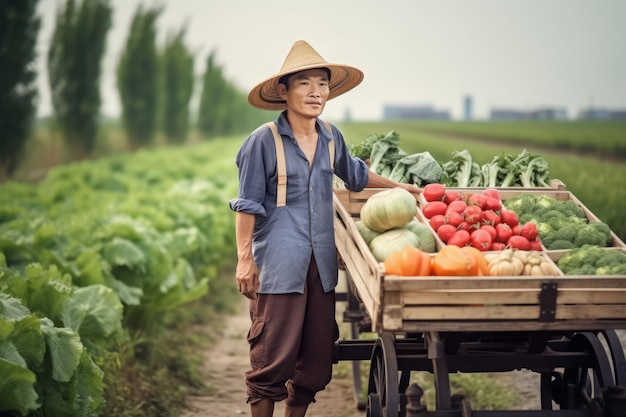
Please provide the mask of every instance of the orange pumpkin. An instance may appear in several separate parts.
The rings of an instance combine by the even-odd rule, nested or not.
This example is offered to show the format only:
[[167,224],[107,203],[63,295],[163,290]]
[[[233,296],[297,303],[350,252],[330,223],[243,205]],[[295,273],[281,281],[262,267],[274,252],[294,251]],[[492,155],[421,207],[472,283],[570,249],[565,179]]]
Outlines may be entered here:
[[432,271],[435,276],[474,276],[478,275],[478,265],[475,258],[471,252],[455,245],[448,245],[441,248],[434,256],[432,260]]
[[413,246],[405,246],[402,250],[391,253],[384,261],[385,273],[390,275],[411,276],[426,276],[431,275],[431,259],[429,254]]
[[476,262],[477,266],[477,275],[482,276],[486,276],[490,275],[488,266],[488,262],[483,253],[478,249],[472,246],[465,246],[461,248],[462,250],[470,253],[474,258]]

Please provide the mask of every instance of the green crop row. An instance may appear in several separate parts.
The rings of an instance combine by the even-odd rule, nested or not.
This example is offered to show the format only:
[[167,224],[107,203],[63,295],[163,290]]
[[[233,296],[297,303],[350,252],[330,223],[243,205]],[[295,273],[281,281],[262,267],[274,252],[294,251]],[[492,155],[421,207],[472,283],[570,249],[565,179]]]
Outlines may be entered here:
[[[128,351],[132,360],[158,348],[155,344],[168,322],[168,317],[181,306],[205,296],[222,266],[231,265],[234,258],[234,218],[226,202],[237,193],[236,169],[232,158],[238,143],[216,140],[203,146],[159,149],[63,166],[50,171],[46,179],[37,184],[10,182],[0,186],[0,413],[16,411],[19,415],[94,416],[110,413],[105,403],[106,389],[120,390],[121,378],[104,374],[104,369],[122,373],[128,370],[113,365],[124,361]],[[132,404],[124,408],[130,410],[143,405]]]

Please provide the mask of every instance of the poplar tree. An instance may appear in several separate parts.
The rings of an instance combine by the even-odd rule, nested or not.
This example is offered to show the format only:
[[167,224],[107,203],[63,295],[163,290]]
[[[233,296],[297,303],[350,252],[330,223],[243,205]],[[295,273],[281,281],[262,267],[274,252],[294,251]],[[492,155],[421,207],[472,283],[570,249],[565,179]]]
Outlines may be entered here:
[[101,63],[106,47],[106,37],[112,23],[112,8],[109,0],[83,0],[80,4],[74,0],[67,0],[65,6],[58,11],[51,44],[48,53],[48,71],[52,102],[56,120],[62,132],[72,159],[80,160],[92,154],[97,139],[101,100],[100,89]]
[[222,69],[215,63],[215,52],[211,52],[208,57],[204,74],[198,113],[198,128],[205,136],[212,136],[220,133],[221,128],[220,113],[220,109],[227,107],[225,90],[226,84],[222,73]]
[[162,60],[163,92],[162,96],[164,100],[163,107],[163,129],[169,141],[173,143],[184,143],[188,135],[190,111],[189,106],[194,84],[194,58],[184,43],[185,27],[176,34],[169,37],[166,43]]
[[156,44],[156,22],[162,10],[161,8],[155,8],[144,10],[140,3],[135,12],[126,45],[117,67],[117,85],[122,107],[122,120],[127,133],[130,144],[133,149],[150,144],[155,136],[158,104],[158,56]]
[[40,26],[40,19],[36,16],[36,12],[38,0],[3,0],[0,13],[0,182],[9,178],[15,171],[24,153],[25,144],[32,127],[32,123],[36,110],[37,89],[36,84],[36,41]]

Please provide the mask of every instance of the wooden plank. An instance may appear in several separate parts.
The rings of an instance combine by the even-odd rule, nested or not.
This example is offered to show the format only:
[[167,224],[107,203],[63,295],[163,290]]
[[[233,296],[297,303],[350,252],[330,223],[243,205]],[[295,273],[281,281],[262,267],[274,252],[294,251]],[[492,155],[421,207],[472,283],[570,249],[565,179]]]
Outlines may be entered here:
[[[538,304],[540,290],[527,290],[512,292],[508,290],[481,290],[453,291],[434,290],[430,291],[410,291],[396,292],[401,295],[401,304],[406,306],[411,305],[436,305],[449,304],[453,305],[482,304]],[[566,304],[626,304],[626,290],[608,288],[590,290],[586,289],[576,290],[563,290],[558,292],[557,299],[557,305]],[[388,296],[389,292],[385,292],[385,304],[389,300]]]
[[[539,316],[539,306],[517,306],[495,305],[486,305],[484,306],[407,306],[386,306],[385,312],[392,312],[396,309],[401,311],[403,320],[531,320],[537,320]],[[626,315],[626,306],[622,305],[559,305],[556,312],[556,320],[606,319],[624,319]]]
[[477,290],[504,289],[509,290],[540,289],[542,283],[553,282],[558,284],[559,289],[582,289],[613,288],[622,289],[626,288],[626,276],[566,276],[544,277],[514,276],[507,277],[499,276],[461,277],[457,276],[447,277],[440,276],[410,277],[392,276],[385,276],[384,286],[387,291],[436,290],[468,290],[473,289]]
[[483,321],[460,321],[442,320],[412,321],[406,320],[402,323],[401,328],[394,329],[385,327],[385,330],[393,332],[419,333],[432,331],[445,332],[500,331],[514,332],[519,331],[562,331],[567,330],[574,331],[614,329],[626,329],[626,320],[561,320],[557,322],[539,322],[535,320],[515,320],[509,320],[495,321],[491,320]]

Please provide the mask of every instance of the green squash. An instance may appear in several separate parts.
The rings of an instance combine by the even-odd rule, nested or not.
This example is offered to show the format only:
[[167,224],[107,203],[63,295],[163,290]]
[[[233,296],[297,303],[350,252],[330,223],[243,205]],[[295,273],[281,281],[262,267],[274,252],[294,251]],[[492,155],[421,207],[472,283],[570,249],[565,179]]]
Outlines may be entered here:
[[403,227],[408,223],[415,218],[417,211],[417,204],[414,196],[408,191],[401,188],[392,188],[377,193],[373,195],[366,201],[361,210],[360,217],[364,224],[371,230],[381,233],[396,228]]

